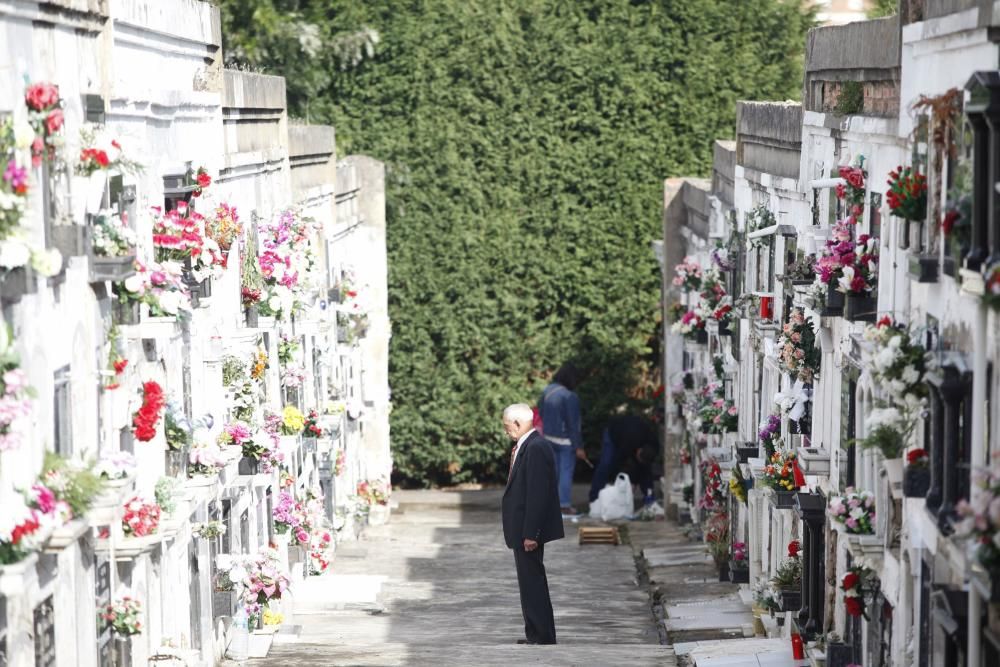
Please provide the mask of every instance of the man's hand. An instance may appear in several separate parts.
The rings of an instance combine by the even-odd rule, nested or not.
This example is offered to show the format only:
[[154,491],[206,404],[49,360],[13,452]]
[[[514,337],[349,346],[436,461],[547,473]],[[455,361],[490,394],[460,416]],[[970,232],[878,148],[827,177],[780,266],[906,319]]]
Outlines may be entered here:
[[589,462],[586,453],[585,449],[581,447],[576,449],[576,457],[580,460]]
[[524,539],[523,543],[525,551],[529,552],[533,551],[538,548],[538,544],[536,541],[528,539]]

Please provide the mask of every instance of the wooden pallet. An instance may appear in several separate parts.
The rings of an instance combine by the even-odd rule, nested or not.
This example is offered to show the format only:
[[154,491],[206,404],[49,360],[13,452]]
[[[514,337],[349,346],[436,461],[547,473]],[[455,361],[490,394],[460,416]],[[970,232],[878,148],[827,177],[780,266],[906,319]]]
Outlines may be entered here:
[[600,527],[579,527],[579,544],[603,544],[620,545],[620,539],[617,527],[604,526]]

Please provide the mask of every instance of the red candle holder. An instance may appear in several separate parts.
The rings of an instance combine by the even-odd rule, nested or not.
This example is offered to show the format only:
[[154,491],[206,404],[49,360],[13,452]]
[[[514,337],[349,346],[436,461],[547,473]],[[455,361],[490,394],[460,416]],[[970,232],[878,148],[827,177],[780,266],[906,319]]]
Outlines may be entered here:
[[759,315],[762,320],[773,320],[773,296],[760,296],[760,304]]

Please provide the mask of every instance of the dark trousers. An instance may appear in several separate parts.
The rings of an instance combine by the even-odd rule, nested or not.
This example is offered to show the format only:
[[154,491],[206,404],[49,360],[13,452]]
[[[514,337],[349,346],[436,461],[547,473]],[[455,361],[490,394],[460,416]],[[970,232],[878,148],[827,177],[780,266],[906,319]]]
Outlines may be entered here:
[[520,548],[514,549],[514,555],[518,581],[522,611],[525,623],[525,634],[527,641],[540,644],[556,644],[555,624],[543,559],[544,545],[540,545],[534,551],[528,552]]

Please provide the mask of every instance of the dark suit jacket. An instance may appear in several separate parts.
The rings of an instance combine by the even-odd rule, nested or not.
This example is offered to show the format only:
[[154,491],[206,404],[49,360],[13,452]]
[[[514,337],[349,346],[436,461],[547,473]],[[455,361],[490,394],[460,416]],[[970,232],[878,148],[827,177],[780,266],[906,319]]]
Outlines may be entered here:
[[536,432],[532,432],[525,441],[517,454],[502,500],[502,520],[505,543],[508,547],[514,549],[523,549],[523,539],[531,539],[541,544],[565,537],[558,494],[555,460],[550,444]]

